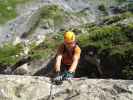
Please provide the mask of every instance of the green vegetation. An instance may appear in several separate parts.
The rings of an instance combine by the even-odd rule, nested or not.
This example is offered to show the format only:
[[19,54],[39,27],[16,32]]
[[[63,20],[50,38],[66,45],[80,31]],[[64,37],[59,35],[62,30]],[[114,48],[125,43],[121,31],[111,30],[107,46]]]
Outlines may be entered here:
[[98,9],[102,11],[106,11],[106,9],[104,5],[102,4],[98,6]]
[[[20,55],[19,57],[19,53],[22,51],[22,46],[21,45],[13,46],[13,45],[9,43],[7,44],[6,44],[2,47],[0,49],[0,64],[5,65],[12,65],[16,63],[19,59]],[[18,56],[16,56],[17,54]]]
[[72,12],[67,12],[65,11],[57,5],[47,5],[49,6],[45,6],[42,11],[41,17],[42,19],[53,20],[55,26],[53,27],[61,27],[62,25],[65,21],[63,20],[68,19],[69,19],[73,17],[74,16],[76,16],[80,18],[81,17],[87,16],[88,14],[84,11],[85,10],[74,13]]
[[133,1],[132,3],[128,3],[127,7],[128,7],[129,10],[133,10]]
[[[98,43],[105,45],[109,46],[108,45],[110,44],[111,45],[121,44],[119,43],[123,42],[127,40],[127,37],[126,39],[124,35],[126,34],[123,33],[121,28],[117,26],[104,26],[102,27],[95,27],[94,29],[90,29],[88,32],[88,34],[81,35],[81,37],[79,34],[78,38],[79,36],[78,41],[80,42],[81,46],[87,45],[89,42],[89,44],[92,43],[96,45],[100,44]],[[96,43],[94,42],[98,42]]]
[[86,10],[81,10],[83,11],[80,11],[76,13],[70,13],[71,16],[74,15],[80,18],[80,17],[84,17],[89,15],[86,13]]
[[119,14],[111,17],[107,17],[109,16],[103,18],[103,23],[107,25],[117,22],[130,17],[133,17],[133,14],[130,12],[126,12],[121,14]]
[[94,26],[89,29],[88,28],[88,33],[82,34],[78,36],[78,40],[81,47],[83,48],[90,47],[97,48],[97,55],[101,58],[107,59],[105,58],[114,59],[111,61],[117,61],[118,64],[121,68],[121,78],[124,78],[129,79],[133,78],[133,71],[131,67],[133,63],[133,41],[132,43],[133,38],[132,33],[133,27],[133,23],[129,23],[129,24],[125,26],[123,25],[110,25],[98,26]]
[[120,3],[128,1],[126,0],[115,0]]
[[124,66],[124,69],[122,71],[124,80],[125,79],[132,79],[133,77],[133,68],[132,68],[128,66]]
[[56,5],[52,5],[50,6],[46,6],[43,8],[42,15],[41,14],[42,19],[50,19],[54,20],[54,25],[60,26],[63,22],[64,18],[64,13],[63,9],[59,8],[60,7]]
[[[78,41],[79,41],[81,46],[84,47],[90,44],[94,45],[98,47],[101,46],[106,47],[106,46],[108,47],[118,45],[122,45],[120,44],[126,43],[130,41],[130,43],[133,39],[132,33],[133,29],[133,23],[129,23],[128,25],[122,25],[118,23],[119,21],[129,17],[133,16],[133,14],[129,12],[128,12],[114,16],[110,17],[105,17],[103,20],[103,24],[104,22],[103,26],[102,23],[100,26],[96,25],[93,23],[84,25],[82,28],[85,28],[83,29],[88,31],[87,32],[82,34],[78,36]],[[105,24],[106,22],[107,24],[107,25]]]
[[17,16],[16,11],[16,6],[17,4],[21,4],[27,2],[27,0],[0,0],[0,24],[3,24],[7,21],[11,19],[16,17]]
[[98,6],[98,9],[103,12],[103,14],[107,15],[108,13],[106,7],[102,4]]
[[62,33],[58,33],[53,36],[48,36],[44,41],[44,42],[39,45],[40,46],[34,47],[32,48],[31,53],[30,55],[32,59],[47,59],[51,56],[54,55],[57,50],[57,49],[61,42],[63,42],[63,33],[62,35],[63,31]]
[[108,25],[102,26],[95,26],[89,29],[88,32],[89,33],[85,33],[78,36],[78,40],[81,46],[84,47],[87,45],[91,44],[95,44],[93,45],[100,47],[98,46],[102,46],[99,44],[101,44],[105,46],[109,46],[109,45],[113,47],[115,47],[117,45],[124,45],[130,43],[132,43],[132,39],[130,35],[132,35],[132,29],[133,29],[132,27],[133,23],[129,23],[124,29],[124,26],[110,25],[106,26]]

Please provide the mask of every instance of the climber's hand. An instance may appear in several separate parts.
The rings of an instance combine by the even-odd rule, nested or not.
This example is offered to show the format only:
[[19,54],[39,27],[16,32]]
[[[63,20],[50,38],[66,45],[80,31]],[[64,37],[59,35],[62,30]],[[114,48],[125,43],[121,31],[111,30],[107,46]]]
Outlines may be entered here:
[[63,76],[61,74],[60,76],[60,72],[56,72],[56,76],[53,78],[52,82],[56,84],[57,85],[58,85],[62,84]]
[[74,72],[65,71],[63,75],[63,80],[71,80],[74,76]]

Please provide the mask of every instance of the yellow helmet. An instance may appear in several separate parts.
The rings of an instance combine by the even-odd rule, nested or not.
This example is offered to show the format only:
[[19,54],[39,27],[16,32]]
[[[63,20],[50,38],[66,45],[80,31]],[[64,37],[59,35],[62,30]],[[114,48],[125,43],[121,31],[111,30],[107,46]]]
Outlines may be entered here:
[[75,36],[74,32],[70,31],[66,32],[64,34],[64,41],[67,42],[71,42],[75,41]]

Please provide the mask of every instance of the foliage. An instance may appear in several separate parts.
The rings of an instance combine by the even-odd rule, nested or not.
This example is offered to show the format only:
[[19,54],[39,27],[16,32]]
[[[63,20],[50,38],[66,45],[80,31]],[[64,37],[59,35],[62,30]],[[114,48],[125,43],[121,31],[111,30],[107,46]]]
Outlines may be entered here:
[[133,68],[129,66],[124,66],[123,70],[122,71],[122,78],[127,79],[133,79]]
[[103,18],[103,23],[107,25],[112,24],[127,18],[132,17],[133,17],[133,14],[130,12],[126,12],[124,13],[112,16],[111,17],[109,16]]
[[41,17],[44,19],[53,19],[54,20],[54,24],[58,26],[59,25],[62,23],[63,23],[64,18],[63,15],[64,12],[63,9],[59,8],[60,7],[56,5],[52,5],[50,6],[45,6],[42,11]]
[[126,0],[116,0],[117,2],[122,3],[128,1]]
[[17,15],[16,10],[16,6],[17,4],[21,4],[27,2],[27,0],[0,0],[0,24],[2,24],[6,22],[6,21],[16,17]]
[[78,40],[82,46],[85,45],[87,45],[87,43],[93,43],[93,45],[96,41],[98,45],[99,43],[100,45],[100,43],[104,45],[115,45],[120,44],[126,41],[127,41],[127,37],[125,35],[127,34],[123,33],[123,32],[121,27],[117,26],[104,26],[102,27],[95,27],[95,29],[93,30],[89,30],[89,33],[87,34],[83,34],[79,36],[77,37],[79,37]]
[[[132,23],[130,23],[126,25],[108,25],[96,26],[96,25],[92,27],[87,27],[89,28],[87,33],[80,34],[78,37],[78,41],[80,45],[81,48],[87,48],[91,47],[92,48],[96,48],[97,50],[97,56],[104,60],[108,57],[108,60],[111,60],[115,64],[117,64],[112,66],[121,67],[121,72],[119,72],[120,78],[126,79],[130,79],[133,78],[132,68],[129,66],[132,66],[133,64],[133,49],[132,34]],[[122,67],[125,66],[127,67]]]
[[40,44],[40,45],[33,48],[32,49],[30,55],[32,58],[33,59],[47,59],[54,54],[56,54],[54,53],[58,50],[57,49],[61,42],[63,42],[63,34],[59,33],[56,34],[52,36],[47,36],[47,37],[44,41],[44,42]]
[[[19,59],[18,60],[19,56],[19,54],[22,50],[22,46],[21,45],[13,46],[13,45],[9,43],[10,44],[5,44],[4,46],[0,48],[0,63],[4,64],[5,65],[12,65],[16,63]],[[16,56],[17,54],[18,56]]]
[[98,6],[98,9],[103,12],[103,14],[107,15],[108,13],[106,8],[104,4],[102,4]]
[[106,11],[105,6],[102,4],[98,6],[98,9],[102,11]]

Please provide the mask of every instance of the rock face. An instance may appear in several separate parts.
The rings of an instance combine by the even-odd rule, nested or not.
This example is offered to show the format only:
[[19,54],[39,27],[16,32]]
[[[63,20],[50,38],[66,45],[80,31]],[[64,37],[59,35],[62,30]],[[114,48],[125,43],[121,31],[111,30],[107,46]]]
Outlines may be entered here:
[[[53,1],[49,0],[37,0],[39,1],[33,0],[32,2],[26,3],[28,4],[18,6],[16,10],[17,10],[18,16],[14,19],[6,23],[2,28],[2,30],[0,36],[1,37],[0,41],[0,45],[2,45],[2,43],[4,43],[8,41],[13,41],[17,36],[20,37],[24,37],[27,35],[28,35],[30,31],[34,28],[36,28],[35,32],[33,32],[33,39],[36,38],[37,35],[43,36],[47,33],[49,33],[57,31],[59,31],[55,29],[60,29],[61,26],[64,26],[65,28],[69,28],[73,26],[77,26],[83,24],[94,22],[99,20],[99,17],[97,17],[102,15],[102,12],[98,10],[98,6],[102,4],[103,3],[102,1],[90,0],[91,1],[85,0],[72,0],[74,1],[68,0],[57,0]],[[40,14],[44,12],[41,11],[48,5],[56,5],[63,9],[66,12],[71,14],[69,19],[68,17],[64,24],[56,28],[57,25],[54,25],[54,27],[50,27],[49,29],[41,29],[35,26],[37,25],[39,20],[40,20]],[[107,9],[109,13],[110,12],[109,7],[110,6],[118,4],[113,0],[111,2],[108,0],[104,3],[108,6],[104,8]],[[78,12],[79,13],[78,16],[75,14],[73,14]],[[82,13],[85,16],[81,16]],[[67,15],[66,13],[65,17]],[[47,18],[46,20],[48,20]],[[67,21],[67,25],[66,23]],[[22,35],[26,35],[24,36]]]
[[10,41],[15,38],[16,38],[16,36],[20,37],[25,33],[29,32],[31,28],[35,25],[39,18],[40,13],[40,9],[39,8],[30,12],[28,12],[24,14],[19,16],[15,19],[7,23],[3,28],[2,33],[0,37],[1,37],[1,41],[0,41],[1,43],[5,41],[5,40]]
[[0,76],[0,99],[3,100],[133,100],[133,81],[131,80],[115,80],[107,79],[109,80],[102,79],[96,80],[98,79],[80,79],[82,80],[77,79],[69,81],[64,81],[62,85],[55,85],[51,83],[50,79],[45,77],[27,76],[10,76],[6,75],[8,76]]

